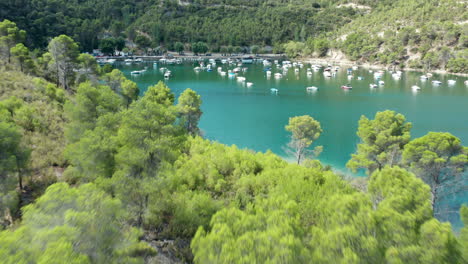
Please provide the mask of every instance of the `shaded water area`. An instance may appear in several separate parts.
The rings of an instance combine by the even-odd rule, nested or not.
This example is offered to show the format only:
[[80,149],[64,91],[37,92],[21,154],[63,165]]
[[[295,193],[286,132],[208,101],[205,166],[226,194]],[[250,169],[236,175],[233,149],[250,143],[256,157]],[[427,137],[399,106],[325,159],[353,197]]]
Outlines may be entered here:
[[[187,88],[191,88],[201,95],[203,115],[200,121],[200,126],[206,138],[229,145],[234,144],[241,148],[247,148],[262,152],[269,150],[283,157],[287,158],[283,148],[288,141],[288,134],[284,128],[290,117],[309,114],[321,123],[323,133],[314,145],[321,145],[325,148],[319,158],[323,162],[347,174],[351,173],[344,167],[359,140],[356,134],[359,119],[363,114],[372,120],[376,112],[389,109],[404,114],[407,120],[413,124],[411,132],[412,138],[420,137],[430,131],[449,132],[461,139],[464,145],[468,145],[468,87],[463,83],[468,78],[451,75],[435,75],[427,81],[421,81],[419,72],[403,72],[400,79],[396,79],[387,71],[381,77],[385,84],[372,89],[368,86],[376,81],[372,72],[362,68],[352,71],[353,79],[348,79],[347,69],[343,67],[331,78],[324,77],[323,70],[315,71],[308,75],[306,71],[307,65],[296,72],[293,67],[280,79],[275,79],[274,74],[283,71],[272,65],[272,76],[268,78],[261,63],[246,64],[247,71],[237,74],[246,78],[245,83],[219,74],[216,67],[222,67],[223,72],[234,69],[235,65],[217,63],[212,72],[194,70],[198,63],[175,64],[171,65],[148,62],[136,64],[118,64],[114,66],[123,71],[126,76],[137,83],[143,94],[148,87],[163,79],[177,96]],[[451,213],[438,216],[439,220],[449,220],[458,228],[461,224],[457,212],[461,203],[468,203],[468,182],[464,182],[465,191],[444,199],[440,203],[450,208]],[[162,67],[170,69],[173,75],[165,81]],[[354,89],[347,91],[340,88],[343,84],[350,84]],[[147,71],[137,75],[129,74],[133,71],[141,70],[147,66]],[[308,86],[318,86],[317,92],[306,92]],[[410,88],[415,84],[422,89],[417,92]],[[442,85],[433,85],[432,80],[440,80]],[[456,80],[455,84],[449,85],[447,80]],[[278,88],[278,93],[272,93],[271,88]],[[254,84],[250,87],[246,86],[247,81]],[[363,80],[358,80],[359,75]]]

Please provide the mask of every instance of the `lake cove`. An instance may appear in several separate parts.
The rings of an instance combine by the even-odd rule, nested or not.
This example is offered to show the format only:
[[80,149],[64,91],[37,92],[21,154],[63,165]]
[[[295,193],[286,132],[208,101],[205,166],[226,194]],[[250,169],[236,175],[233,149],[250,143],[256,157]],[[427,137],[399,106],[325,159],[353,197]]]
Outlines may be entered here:
[[[290,117],[308,114],[320,122],[324,132],[315,144],[324,146],[324,150],[319,158],[322,162],[347,172],[345,164],[355,150],[358,139],[356,132],[359,118],[364,115],[372,119],[377,111],[394,110],[405,115],[406,119],[413,124],[412,138],[419,137],[430,131],[443,131],[449,132],[460,138],[465,145],[468,141],[468,87],[463,83],[468,78],[450,75],[434,75],[427,80],[422,80],[420,72],[403,72],[399,78],[387,71],[381,76],[382,85],[375,78],[378,74],[362,68],[351,71],[352,78],[348,77],[348,70],[342,67],[330,78],[324,76],[324,70],[306,72],[310,65],[306,65],[302,68],[291,67],[286,73],[274,66],[265,66],[261,63],[245,64],[240,67],[246,69],[245,73],[241,70],[233,79],[229,77],[228,70],[233,70],[239,66],[217,63],[211,71],[194,69],[199,63],[189,63],[168,65],[161,63],[155,64],[151,63],[121,64],[116,65],[126,76],[138,84],[143,94],[148,87],[163,79],[177,96],[187,88],[191,88],[201,95],[203,102],[202,106],[203,114],[200,122],[200,126],[206,138],[230,145],[234,144],[241,148],[247,148],[259,151],[271,150],[278,155],[285,157],[284,147],[288,140],[288,134],[284,128]],[[162,67],[171,70],[171,77],[165,79]],[[131,71],[143,70],[146,66],[147,70],[139,74],[131,74]],[[351,90],[340,89],[342,85],[351,85]],[[271,67],[271,76],[267,77],[266,67]],[[218,66],[227,74],[223,77],[218,70]],[[316,92],[305,88],[313,86],[317,87]],[[282,78],[275,78],[275,73],[282,73]],[[456,84],[448,84],[448,80],[455,80]],[[434,80],[442,81],[440,85],[434,84]],[[272,93],[271,88],[277,89],[278,93]],[[376,88],[370,88],[370,84],[376,84]],[[246,78],[238,81],[238,76]],[[411,87],[418,86],[420,90]]]

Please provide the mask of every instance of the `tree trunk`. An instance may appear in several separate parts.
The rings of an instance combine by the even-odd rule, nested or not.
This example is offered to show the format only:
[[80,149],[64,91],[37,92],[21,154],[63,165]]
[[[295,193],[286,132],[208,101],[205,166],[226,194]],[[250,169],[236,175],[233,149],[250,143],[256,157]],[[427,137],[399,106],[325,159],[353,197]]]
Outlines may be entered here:
[[22,176],[20,167],[18,163],[18,159],[16,157],[17,172],[18,176],[18,180],[20,191],[24,190],[23,189],[23,187]]

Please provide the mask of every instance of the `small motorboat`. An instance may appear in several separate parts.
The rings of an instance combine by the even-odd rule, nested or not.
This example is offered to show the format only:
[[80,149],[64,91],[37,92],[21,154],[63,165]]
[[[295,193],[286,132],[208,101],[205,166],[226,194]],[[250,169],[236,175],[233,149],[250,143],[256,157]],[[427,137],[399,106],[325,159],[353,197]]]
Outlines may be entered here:
[[423,82],[424,81],[428,79],[428,76],[424,75],[420,76],[420,78]]
[[369,85],[371,89],[372,88],[377,88],[378,86],[379,85],[373,83]]
[[251,82],[247,82],[246,85],[248,87],[252,87],[253,85],[253,83]]
[[280,79],[278,78],[282,78],[283,75],[280,73],[275,73],[274,77],[275,75],[275,78]]
[[364,80],[364,77],[362,76],[358,76],[357,79],[360,80]]
[[351,90],[352,88],[353,87],[349,84],[345,85],[343,85],[342,84],[341,89],[346,90]]
[[306,87],[306,91],[309,92],[314,92],[318,90],[318,87],[312,86],[310,87]]
[[416,85],[412,85],[414,86],[411,86],[411,89],[414,91],[418,91],[422,89],[418,86]]
[[276,94],[278,94],[278,89],[274,88],[272,88],[270,89],[271,93]]
[[169,78],[171,75],[171,70],[170,72],[169,70],[164,73],[164,78]]
[[238,76],[237,79],[237,81],[242,82],[243,82],[247,79],[246,78],[242,76]]
[[141,74],[141,71],[131,71],[131,75],[136,75]]
[[448,84],[451,85],[455,85],[456,84],[456,80],[448,80]]
[[441,85],[442,83],[442,82],[437,80],[433,80],[432,83],[434,85]]
[[222,76],[226,76],[226,72],[225,71],[221,71],[220,74]]
[[379,83],[379,85],[383,86],[385,83],[384,81],[380,80]]

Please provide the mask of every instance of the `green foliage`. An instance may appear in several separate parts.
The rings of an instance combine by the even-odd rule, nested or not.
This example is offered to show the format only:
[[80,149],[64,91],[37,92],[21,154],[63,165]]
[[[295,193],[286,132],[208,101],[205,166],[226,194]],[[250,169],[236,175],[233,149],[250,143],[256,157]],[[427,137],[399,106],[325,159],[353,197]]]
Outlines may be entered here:
[[134,212],[135,220],[138,225],[143,224],[143,216],[146,212],[148,204],[148,197],[152,187],[147,185],[147,182],[155,178],[158,170],[163,163],[174,161],[179,154],[184,138],[178,127],[174,125],[176,118],[176,106],[174,106],[174,96],[168,87],[160,81],[157,85],[149,87],[144,96],[132,105],[124,114],[122,121],[122,125],[119,129],[117,139],[120,145],[115,158],[116,159],[117,169],[111,180],[115,182],[117,195],[128,207],[130,211]]
[[291,58],[294,58],[302,55],[306,55],[304,53],[305,46],[306,47],[304,43],[300,42],[289,41],[288,43],[284,44],[284,50],[287,56]]
[[[44,195],[34,203],[23,208],[23,218],[22,225],[14,231],[3,231],[0,235],[0,256],[4,263],[27,263],[61,263],[65,261],[73,263],[143,263],[142,258],[133,256],[132,249],[140,246],[138,240],[139,231],[123,224],[126,214],[120,202],[110,197],[91,184],[83,185],[77,188],[70,188],[66,183],[59,183],[49,187]],[[148,255],[154,254],[153,250],[148,246],[144,246]]]
[[459,73],[464,73],[468,72],[468,59],[466,58],[451,58],[453,59],[449,59],[447,64],[447,68],[450,72]]
[[73,82],[74,74],[74,67],[77,61],[79,54],[78,49],[78,45],[69,37],[65,35],[61,35],[56,37],[49,42],[48,49],[52,60],[49,65],[51,71],[56,74],[56,78],[58,82],[61,86],[67,90]]
[[202,114],[200,107],[202,102],[200,96],[194,91],[188,88],[181,94],[178,100],[178,112],[181,120],[180,121],[188,134],[193,135],[199,135],[200,133],[198,126],[199,120]]
[[26,35],[25,31],[18,28],[15,23],[7,19],[0,22],[0,54],[2,58],[7,60],[10,64],[11,56],[11,49],[17,45],[25,40]]
[[30,53],[27,47],[26,47],[21,43],[20,43],[10,49],[10,52],[13,57],[18,63],[22,72],[30,72],[32,71],[34,67],[34,63],[32,59],[31,58]]
[[[293,154],[297,161],[297,164],[300,164],[303,159],[305,159],[310,152],[308,149],[313,143],[320,135],[322,131],[320,123],[311,117],[307,115],[303,116],[294,117],[290,118],[287,126],[285,126],[285,130],[292,133],[290,142],[288,144],[288,148],[289,152]],[[318,146],[312,151],[314,157],[318,156],[322,150],[322,146]]]
[[138,98],[140,91],[136,83],[127,79],[120,70],[115,69],[105,75],[104,74],[104,79],[109,87],[115,92],[121,95],[124,101],[125,106],[128,108],[129,105]]
[[18,195],[15,190],[19,183],[20,191],[23,187],[22,182],[23,170],[27,164],[29,156],[29,150],[25,147],[21,145],[21,134],[16,126],[12,124],[0,121],[0,215],[3,219],[0,222],[0,227],[3,226],[5,219],[11,218],[10,212],[15,210],[18,203]]
[[174,50],[180,54],[182,54],[184,50],[184,44],[180,42],[176,42],[174,45]]
[[65,110],[68,117],[71,121],[66,131],[67,138],[70,142],[74,142],[78,141],[85,131],[94,129],[98,118],[106,114],[118,112],[121,107],[123,107],[123,102],[119,96],[112,91],[110,87],[106,86],[96,86],[89,82],[86,82],[79,85],[74,100],[66,103]]
[[462,186],[466,176],[462,175],[468,165],[468,150],[461,145],[461,141],[456,137],[448,133],[429,132],[427,135],[413,140],[404,147],[402,162],[419,177],[423,179],[431,187],[432,195],[432,203],[433,207],[443,193],[445,185],[450,184],[451,188],[451,192],[456,192],[459,180]]
[[105,38],[100,40],[99,43],[99,49],[100,47],[102,53],[109,55],[114,55],[115,51],[122,51],[122,50],[125,46],[125,41],[126,40],[121,37],[117,38],[111,38]]
[[410,139],[410,135],[411,123],[407,123],[404,116],[393,111],[388,110],[386,111],[377,113],[374,120],[370,120],[363,115],[359,121],[359,125],[357,134],[362,141],[357,146],[357,150],[356,154],[352,154],[350,160],[346,166],[354,171],[360,168],[365,168],[370,175],[376,170],[381,169],[386,165],[392,166],[398,164],[401,158],[402,149]]
[[202,54],[207,52],[208,51],[208,47],[206,43],[202,42],[196,42],[191,45],[192,49],[192,51],[196,54]]
[[[0,120],[6,121],[14,124],[18,127],[22,137],[21,144],[23,148],[27,146],[32,146],[29,160],[26,171],[34,172],[27,179],[27,185],[37,181],[46,182],[56,178],[55,167],[64,165],[64,159],[62,155],[63,150],[66,144],[63,131],[64,122],[63,111],[63,104],[66,99],[64,90],[48,82],[43,79],[30,77],[19,72],[0,71]],[[40,194],[41,188],[37,188],[34,192],[38,191]]]
[[223,209],[214,215],[210,224],[211,232],[207,235],[203,228],[200,228],[192,241],[192,247],[195,256],[194,263],[306,263],[307,257],[305,248],[300,236],[301,230],[297,228],[299,222],[298,205],[294,202],[286,199],[276,198],[258,202],[255,207],[253,206],[244,211],[235,208]]
[[465,226],[461,229],[460,234],[460,240],[462,256],[463,256],[465,262],[468,262],[468,207],[465,205],[463,205],[460,210],[460,215]]
[[146,36],[142,35],[138,35],[135,39],[135,42],[139,47],[144,49],[150,47],[151,43],[151,40]]

